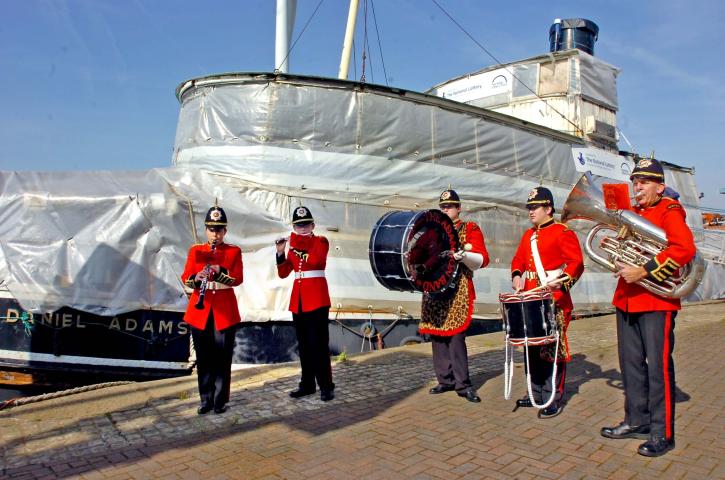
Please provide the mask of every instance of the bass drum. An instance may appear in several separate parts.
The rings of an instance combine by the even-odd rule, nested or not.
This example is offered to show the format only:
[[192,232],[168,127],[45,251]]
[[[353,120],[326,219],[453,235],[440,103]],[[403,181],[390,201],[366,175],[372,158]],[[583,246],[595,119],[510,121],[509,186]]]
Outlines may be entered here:
[[441,295],[454,291],[459,275],[458,262],[444,252],[458,251],[460,246],[457,232],[453,223],[441,210],[427,210],[425,211],[391,211],[379,219],[372,230],[369,247],[369,258],[374,275],[381,284],[390,290],[417,292],[424,292]]

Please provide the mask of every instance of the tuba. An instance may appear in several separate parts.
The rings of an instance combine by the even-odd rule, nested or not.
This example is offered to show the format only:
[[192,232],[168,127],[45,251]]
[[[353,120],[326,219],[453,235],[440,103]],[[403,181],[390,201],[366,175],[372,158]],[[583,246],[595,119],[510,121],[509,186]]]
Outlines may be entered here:
[[[584,246],[587,255],[602,266],[613,272],[617,271],[616,262],[632,266],[642,266],[668,247],[665,231],[630,210],[611,210],[605,207],[603,192],[594,184],[591,174],[587,173],[579,181],[571,191],[564,205],[561,220],[565,222],[574,219],[586,219],[597,223],[588,234]],[[646,278],[636,282],[652,293],[668,298],[680,298],[688,295],[700,284],[704,275],[705,263],[699,252],[696,252],[695,257],[672,276],[663,282],[655,282]],[[614,235],[603,236],[597,251],[593,245],[594,238],[601,232],[609,232]]]

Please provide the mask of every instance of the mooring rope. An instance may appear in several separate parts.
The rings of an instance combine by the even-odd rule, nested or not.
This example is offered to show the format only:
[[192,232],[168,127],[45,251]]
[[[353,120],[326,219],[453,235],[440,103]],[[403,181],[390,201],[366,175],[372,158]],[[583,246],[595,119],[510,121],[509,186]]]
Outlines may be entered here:
[[59,391],[49,393],[30,397],[19,397],[0,402],[0,410],[42,401],[94,390],[109,387],[137,383],[132,381],[117,381],[115,382],[109,382],[85,386]]

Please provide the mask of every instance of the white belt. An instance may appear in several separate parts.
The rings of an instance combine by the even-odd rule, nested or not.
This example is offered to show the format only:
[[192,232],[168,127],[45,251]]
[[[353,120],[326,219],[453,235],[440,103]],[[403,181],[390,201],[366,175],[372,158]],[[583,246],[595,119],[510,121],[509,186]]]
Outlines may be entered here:
[[295,271],[295,279],[310,278],[316,278],[325,277],[325,271],[323,270],[312,270],[308,271]]
[[233,288],[233,287],[214,281],[207,283],[207,289],[212,291],[228,289]]

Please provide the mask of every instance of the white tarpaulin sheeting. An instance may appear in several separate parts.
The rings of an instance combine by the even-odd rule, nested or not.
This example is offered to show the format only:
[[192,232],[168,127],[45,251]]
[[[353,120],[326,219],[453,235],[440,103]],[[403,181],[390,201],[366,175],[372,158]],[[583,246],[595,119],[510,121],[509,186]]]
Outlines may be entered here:
[[[236,289],[243,318],[248,321],[285,320],[292,279],[276,278],[273,239],[288,232],[292,209],[301,203],[311,208],[319,233],[331,241],[327,272],[333,311],[419,314],[421,294],[387,291],[373,277],[368,258],[369,239],[374,223],[390,209],[435,209],[439,193],[450,185],[463,197],[463,218],[482,225],[492,264],[475,275],[476,315],[498,316],[498,293],[510,291],[509,263],[528,222],[524,206],[529,190],[540,184],[552,190],[558,210],[581,174],[575,167],[572,147],[583,147],[578,139],[508,117],[435,97],[351,82],[269,74],[235,74],[195,80],[180,86],[181,109],[174,150],[175,167],[142,172],[0,173],[0,281],[28,311],[52,311],[64,305],[107,316],[139,309],[185,310],[187,302],[180,279],[188,248],[203,231],[203,216],[217,197],[230,218],[228,241],[243,248],[244,284]],[[615,278],[588,262],[586,274],[573,290],[575,307],[582,312],[608,309]],[[698,198],[691,172],[668,169],[668,181],[694,206]],[[696,292],[696,299],[722,296],[722,266],[708,270],[707,287]],[[583,239],[591,224],[579,220],[573,226]]]

